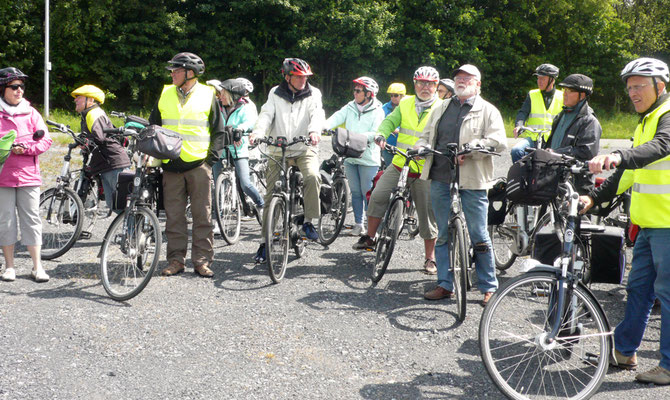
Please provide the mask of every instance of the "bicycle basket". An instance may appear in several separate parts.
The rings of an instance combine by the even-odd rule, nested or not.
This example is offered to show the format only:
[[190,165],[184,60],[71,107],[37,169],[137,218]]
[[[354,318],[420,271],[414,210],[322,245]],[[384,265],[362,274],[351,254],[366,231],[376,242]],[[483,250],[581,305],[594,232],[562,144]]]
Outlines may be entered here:
[[180,157],[182,144],[182,140],[178,133],[157,125],[150,125],[141,131],[137,141],[137,147],[140,152],[147,154],[155,158],[163,160],[174,160]]
[[542,205],[547,203],[557,197],[560,180],[561,170],[560,166],[561,156],[542,149],[538,149],[513,164],[508,171],[506,193],[507,199],[515,204],[524,205]]
[[488,192],[488,200],[489,204],[488,209],[488,225],[499,225],[504,222],[507,209],[506,188],[506,182],[504,178],[499,178],[494,185]]
[[335,153],[341,156],[355,158],[360,158],[367,148],[368,140],[367,135],[359,133],[352,132],[342,128],[337,128],[332,137],[332,148]]

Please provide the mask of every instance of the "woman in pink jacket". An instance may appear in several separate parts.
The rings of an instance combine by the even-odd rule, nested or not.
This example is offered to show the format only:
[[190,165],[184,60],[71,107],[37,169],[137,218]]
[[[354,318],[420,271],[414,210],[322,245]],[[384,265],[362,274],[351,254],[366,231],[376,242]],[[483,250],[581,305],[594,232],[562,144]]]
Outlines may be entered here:
[[[12,130],[16,131],[16,140],[0,174],[0,238],[0,244],[7,266],[1,278],[6,281],[14,281],[16,274],[14,264],[14,246],[18,239],[18,226],[20,225],[22,242],[27,248],[33,262],[32,277],[36,282],[45,282],[49,279],[40,262],[40,253],[42,226],[39,211],[39,203],[41,180],[38,156],[49,148],[52,142],[45,124],[39,113],[23,98],[27,76],[14,67],[0,69],[0,138]],[[34,134],[42,130],[43,136],[39,138],[40,134]]]

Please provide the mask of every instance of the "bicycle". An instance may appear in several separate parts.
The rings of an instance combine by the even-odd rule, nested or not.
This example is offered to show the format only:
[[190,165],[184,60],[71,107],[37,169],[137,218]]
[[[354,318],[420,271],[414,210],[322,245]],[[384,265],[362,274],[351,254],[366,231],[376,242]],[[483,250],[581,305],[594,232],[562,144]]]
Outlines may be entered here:
[[321,203],[325,205],[321,211],[318,223],[317,230],[319,241],[323,246],[327,246],[333,243],[343,228],[347,213],[347,209],[349,202],[349,186],[344,169],[344,157],[334,155],[332,159],[327,161],[329,167],[331,167],[332,183],[330,188],[326,188],[326,192],[325,196],[329,197],[328,201]]
[[103,286],[110,297],[117,301],[124,301],[133,298],[143,290],[151,279],[159,260],[162,242],[162,234],[158,219],[155,213],[160,201],[160,170],[150,166],[150,156],[140,153],[136,148],[136,141],[142,136],[141,127],[149,122],[138,117],[128,116],[124,128],[105,130],[105,133],[121,135],[129,138],[135,164],[135,170],[132,190],[125,200],[125,210],[116,217],[106,231],[99,254],[101,261],[101,274]]
[[221,159],[222,165],[222,169],[214,183],[214,207],[217,223],[224,241],[230,245],[236,244],[239,239],[241,228],[241,203],[240,196],[238,192],[237,181],[232,157],[229,151],[226,151],[226,156]]
[[289,166],[285,151],[291,146],[300,143],[310,145],[310,138],[300,136],[290,140],[284,137],[256,139],[256,142],[280,148],[282,159],[278,160],[266,154],[267,157],[279,166],[279,178],[274,185],[272,198],[267,208],[267,214],[266,223],[263,232],[266,248],[266,261],[272,281],[277,284],[283,279],[287,267],[289,246],[293,248],[296,257],[301,258],[305,251],[305,243],[300,231],[304,218],[303,181],[303,176],[296,165]]
[[559,198],[567,201],[568,214],[563,236],[561,257],[555,266],[539,265],[528,272],[504,283],[491,298],[483,312],[479,328],[479,343],[482,360],[490,377],[499,390],[509,398],[516,399],[555,397],[575,399],[586,399],[597,391],[608,369],[609,358],[613,350],[612,332],[606,316],[594,295],[582,282],[576,269],[577,246],[574,246],[575,230],[580,218],[578,214],[579,197],[569,180],[569,175],[585,173],[588,169],[585,164],[565,155],[559,165],[560,183]]
[[[267,167],[267,159],[250,159],[248,160],[249,164],[249,177],[252,184],[256,189],[261,197],[262,199],[267,191],[265,175]],[[259,210],[258,208],[251,198],[242,189],[239,178],[237,180],[237,187],[241,202],[243,216],[256,218],[258,223],[262,225],[262,209]],[[254,146],[250,146],[250,151]]]
[[[63,255],[81,238],[90,238],[90,232],[98,217],[98,207],[100,199],[104,199],[104,193],[99,175],[94,176],[87,172],[87,168],[90,152],[84,149],[89,143],[84,136],[75,134],[68,126],[47,119],[46,123],[61,132],[70,135],[75,142],[68,144],[68,148],[60,174],[56,179],[56,186],[48,189],[40,195],[40,214],[42,222],[42,244],[40,252],[41,260],[51,260]],[[80,146],[85,147],[81,151],[83,161],[82,169],[71,170],[72,151]],[[84,231],[84,220],[88,221]],[[111,215],[111,209],[106,215]],[[73,188],[69,187],[74,184]]]

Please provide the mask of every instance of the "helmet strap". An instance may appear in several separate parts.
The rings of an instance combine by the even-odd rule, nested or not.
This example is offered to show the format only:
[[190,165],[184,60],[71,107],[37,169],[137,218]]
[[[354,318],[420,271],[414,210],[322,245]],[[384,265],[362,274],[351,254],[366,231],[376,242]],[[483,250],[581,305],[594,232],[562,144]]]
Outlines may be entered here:
[[657,101],[659,96],[658,95],[658,87],[656,77],[652,77],[652,78],[654,89],[656,99],[655,103]]

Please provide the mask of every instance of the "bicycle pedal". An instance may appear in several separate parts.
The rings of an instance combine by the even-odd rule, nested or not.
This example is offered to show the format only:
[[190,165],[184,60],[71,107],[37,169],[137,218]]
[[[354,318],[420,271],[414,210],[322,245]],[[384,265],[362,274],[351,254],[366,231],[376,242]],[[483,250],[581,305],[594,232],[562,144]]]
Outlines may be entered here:
[[82,231],[79,236],[79,239],[85,239],[83,240],[90,239],[92,235],[92,233],[87,231]]

